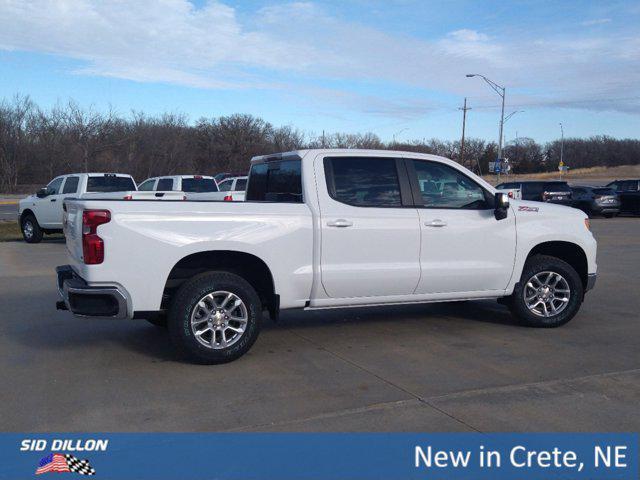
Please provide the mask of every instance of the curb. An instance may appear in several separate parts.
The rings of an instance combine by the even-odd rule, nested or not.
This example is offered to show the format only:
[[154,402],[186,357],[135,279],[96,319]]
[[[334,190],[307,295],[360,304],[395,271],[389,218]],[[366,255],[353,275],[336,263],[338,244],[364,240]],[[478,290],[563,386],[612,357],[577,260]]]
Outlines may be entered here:
[[18,201],[16,200],[8,200],[6,201],[0,201],[0,205],[17,205],[18,203]]

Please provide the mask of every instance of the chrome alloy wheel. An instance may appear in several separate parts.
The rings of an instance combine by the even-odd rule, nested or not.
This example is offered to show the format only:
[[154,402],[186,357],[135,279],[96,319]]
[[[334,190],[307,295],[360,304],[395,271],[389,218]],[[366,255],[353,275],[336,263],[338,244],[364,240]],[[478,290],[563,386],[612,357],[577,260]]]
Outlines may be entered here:
[[23,225],[23,232],[26,238],[32,238],[34,233],[34,228],[33,224],[30,220],[26,220]]
[[217,350],[229,347],[237,342],[242,336],[247,326],[248,318],[248,312],[244,303],[236,294],[225,291],[215,291],[202,297],[193,308],[190,319],[191,329],[198,342],[208,348]]
[[533,314],[542,317],[551,317],[559,314],[566,308],[569,302],[571,293],[569,285],[565,278],[556,272],[548,271],[543,271],[532,276],[527,282],[523,291],[524,300],[527,307]]

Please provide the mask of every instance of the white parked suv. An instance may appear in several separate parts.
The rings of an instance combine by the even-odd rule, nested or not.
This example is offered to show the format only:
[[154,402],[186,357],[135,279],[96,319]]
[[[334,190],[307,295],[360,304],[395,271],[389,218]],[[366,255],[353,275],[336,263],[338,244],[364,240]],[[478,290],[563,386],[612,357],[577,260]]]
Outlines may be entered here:
[[512,200],[460,165],[443,157],[398,151],[333,150],[321,148],[252,158],[245,202],[135,202],[81,199],[66,200],[65,229],[70,264],[57,268],[57,281],[62,300],[56,306],[86,317],[145,318],[155,323],[167,322],[169,333],[177,348],[199,363],[229,362],[247,352],[258,336],[263,310],[275,318],[281,309],[318,309],[483,299],[496,299],[509,306],[516,318],[533,327],[558,327],[573,318],[596,279],[596,244],[584,212],[554,204]]
[[213,176],[193,175],[175,175],[171,176],[153,177],[146,180],[139,185],[138,189],[141,191],[179,191],[184,192],[187,199],[192,200],[221,200],[223,199],[219,192],[218,186]]
[[248,176],[240,176],[238,177],[233,177],[227,178],[217,184],[220,192],[224,192],[224,200],[229,201],[244,201]]
[[114,192],[128,192],[136,190],[136,183],[130,175],[110,173],[79,173],[59,176],[53,179],[48,185],[29,197],[19,200],[19,221],[24,240],[29,243],[39,243],[45,234],[62,232],[63,210],[63,200],[72,197],[81,197],[87,194],[108,194]]

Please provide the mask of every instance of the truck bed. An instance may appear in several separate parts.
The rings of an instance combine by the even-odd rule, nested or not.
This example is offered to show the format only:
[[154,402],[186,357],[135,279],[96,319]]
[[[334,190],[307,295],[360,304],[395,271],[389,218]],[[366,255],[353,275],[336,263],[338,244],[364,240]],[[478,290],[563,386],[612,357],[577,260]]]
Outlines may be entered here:
[[[90,285],[110,285],[117,283],[127,291],[134,311],[150,311],[159,309],[169,273],[180,260],[190,255],[210,250],[234,252],[239,251],[254,255],[270,266],[276,286],[285,302],[284,308],[303,307],[308,299],[312,284],[313,230],[312,214],[306,204],[296,203],[229,202],[211,201],[163,201],[92,199],[74,199],[65,201],[64,227],[70,264],[75,272]],[[97,228],[97,233],[104,241],[104,262],[97,265],[83,264],[82,219],[84,210],[109,210],[111,220]]]

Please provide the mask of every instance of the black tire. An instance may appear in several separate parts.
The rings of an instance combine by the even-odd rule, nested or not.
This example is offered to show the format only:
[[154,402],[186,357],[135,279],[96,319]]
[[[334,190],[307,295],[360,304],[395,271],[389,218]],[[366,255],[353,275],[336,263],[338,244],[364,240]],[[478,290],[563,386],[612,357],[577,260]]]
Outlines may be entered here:
[[[580,277],[573,267],[559,258],[545,255],[534,255],[525,264],[520,280],[516,285],[508,303],[510,309],[513,315],[523,323],[529,326],[543,328],[552,328],[564,325],[574,317],[580,308],[584,295],[584,289]],[[547,271],[558,273],[566,280],[570,290],[569,300],[566,307],[559,313],[548,317],[538,316],[527,307],[524,297],[526,283],[536,274]]]
[[21,218],[20,225],[22,234],[25,242],[30,243],[38,243],[42,241],[43,235],[43,231],[39,225],[34,215],[28,214]]
[[[168,318],[168,326],[170,338],[181,354],[196,363],[205,364],[218,364],[230,362],[244,355],[251,347],[256,340],[259,333],[262,313],[262,307],[260,299],[254,288],[243,278],[230,272],[205,272],[185,282],[179,289],[173,299]],[[246,310],[247,321],[242,334],[230,347],[214,349],[206,346],[196,339],[191,326],[191,315],[199,301],[207,295],[217,291],[223,291],[232,293],[242,301]]]
[[617,213],[605,213],[603,214],[604,218],[613,218],[617,216]]

